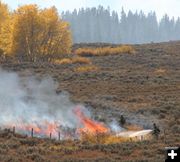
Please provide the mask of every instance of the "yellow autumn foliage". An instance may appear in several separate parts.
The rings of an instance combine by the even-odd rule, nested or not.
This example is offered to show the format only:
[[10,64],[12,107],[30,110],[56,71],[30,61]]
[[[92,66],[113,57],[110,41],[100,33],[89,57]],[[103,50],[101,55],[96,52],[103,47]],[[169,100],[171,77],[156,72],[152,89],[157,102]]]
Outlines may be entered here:
[[9,12],[8,7],[7,5],[1,2],[1,0],[0,1],[0,29],[3,23],[7,18],[9,16]]
[[[44,61],[49,61],[55,58],[60,54],[67,54],[71,52],[72,40],[70,31],[68,23],[62,20],[59,16],[56,8],[54,7],[49,8],[41,9],[34,4],[27,5],[21,6],[12,13],[7,16],[0,27],[0,48],[4,49],[5,54],[8,54],[16,56],[21,60],[23,60],[35,62],[39,60]],[[2,15],[0,9],[0,22],[1,20]],[[1,2],[0,5],[1,8]]]
[[8,8],[8,6],[0,1],[0,48],[4,54],[8,53],[10,48],[11,48],[12,42],[11,36],[12,34],[12,24],[10,14]]

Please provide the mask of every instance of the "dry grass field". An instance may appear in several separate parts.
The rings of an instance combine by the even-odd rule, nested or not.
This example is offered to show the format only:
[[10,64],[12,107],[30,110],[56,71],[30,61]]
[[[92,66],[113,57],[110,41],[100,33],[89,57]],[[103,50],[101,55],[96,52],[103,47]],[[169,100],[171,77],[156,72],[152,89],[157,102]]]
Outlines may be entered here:
[[[29,138],[18,135],[13,135],[8,130],[4,131],[0,130],[0,162],[33,162],[58,162],[63,161],[70,162],[77,161],[94,162],[92,161],[103,162],[160,162],[164,161],[165,155],[164,147],[169,146],[176,146],[180,145],[180,58],[180,42],[168,42],[166,43],[137,45],[133,45],[134,52],[131,54],[122,53],[119,55],[115,54],[109,55],[81,55],[84,59],[79,60],[80,63],[72,63],[66,60],[55,63],[19,63],[11,61],[1,63],[1,67],[9,71],[16,71],[20,76],[25,77],[31,75],[35,75],[40,78],[47,75],[52,76],[54,80],[58,82],[59,87],[56,92],[65,91],[69,92],[71,100],[76,103],[82,103],[88,107],[97,121],[109,122],[114,119],[118,121],[121,115],[125,117],[128,123],[133,123],[145,129],[152,129],[155,122],[158,125],[161,131],[159,139],[139,142],[121,142],[114,144],[89,144],[88,142],[76,141],[57,141],[46,139]],[[74,46],[74,51],[79,48],[94,48],[107,47],[107,44],[78,44]],[[109,45],[115,48],[116,45]]]

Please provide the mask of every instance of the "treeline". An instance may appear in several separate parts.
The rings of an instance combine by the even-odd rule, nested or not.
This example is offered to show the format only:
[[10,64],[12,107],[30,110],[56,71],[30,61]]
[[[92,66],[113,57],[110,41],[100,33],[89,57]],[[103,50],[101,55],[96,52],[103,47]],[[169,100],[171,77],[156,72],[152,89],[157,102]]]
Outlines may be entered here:
[[138,43],[159,42],[173,40],[180,40],[180,17],[175,22],[174,18],[170,19],[167,14],[158,22],[155,12],[151,12],[146,15],[142,12],[134,12],[130,11],[126,14],[122,8],[120,17],[117,12],[113,11],[111,13],[110,8],[105,9],[101,5],[97,8],[93,7],[94,8],[85,8],[87,9],[81,8],[78,12],[76,9],[72,12],[68,11],[62,13],[62,18],[70,23],[73,35],[73,39],[75,43],[86,42],[90,43],[95,42],[118,43]]
[[8,6],[0,1],[0,54],[1,58],[11,57],[18,58],[19,61],[29,61],[36,62],[41,60],[46,61],[51,61],[53,58],[58,57],[59,54],[66,54],[71,52],[71,48],[72,42],[71,35],[68,23],[62,20],[59,16],[56,8],[54,7],[44,9],[40,9],[37,5],[31,4],[33,5],[27,5],[21,6],[12,12],[9,11]]

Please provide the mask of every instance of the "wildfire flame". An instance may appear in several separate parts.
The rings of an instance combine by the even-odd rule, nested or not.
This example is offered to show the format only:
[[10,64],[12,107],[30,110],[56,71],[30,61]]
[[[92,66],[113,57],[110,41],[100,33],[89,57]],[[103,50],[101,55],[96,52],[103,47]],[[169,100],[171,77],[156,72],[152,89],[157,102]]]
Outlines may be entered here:
[[53,134],[57,134],[59,126],[57,123],[53,122],[49,122],[46,120],[45,120],[40,123],[35,122],[30,124],[31,123],[24,123],[24,122],[20,120],[20,121],[15,124],[10,124],[9,124],[4,127],[12,127],[12,125],[16,128],[17,131],[24,132],[31,132],[33,128],[33,133],[36,135],[45,136],[49,136],[51,132],[52,135]]
[[80,122],[81,127],[77,125],[75,129],[67,129],[60,125],[60,122],[56,121],[40,120],[40,121],[35,119],[37,118],[32,118],[32,121],[27,122],[25,119],[17,119],[19,120],[15,123],[10,123],[5,126],[6,128],[14,126],[17,131],[20,132],[28,133],[31,134],[33,129],[33,134],[36,136],[42,136],[40,137],[47,136],[55,136],[59,135],[60,132],[63,139],[64,138],[79,138],[79,135],[83,134],[83,133],[95,135],[98,134],[105,133],[109,132],[109,128],[107,128],[104,124],[94,121],[85,115],[80,106],[78,106],[74,108],[73,113],[76,115]]
[[106,133],[110,130],[102,124],[94,121],[87,117],[86,117],[84,113],[82,112],[80,107],[76,107],[74,110],[75,115],[76,114],[83,125],[85,127],[78,129],[78,132],[83,133],[93,134]]

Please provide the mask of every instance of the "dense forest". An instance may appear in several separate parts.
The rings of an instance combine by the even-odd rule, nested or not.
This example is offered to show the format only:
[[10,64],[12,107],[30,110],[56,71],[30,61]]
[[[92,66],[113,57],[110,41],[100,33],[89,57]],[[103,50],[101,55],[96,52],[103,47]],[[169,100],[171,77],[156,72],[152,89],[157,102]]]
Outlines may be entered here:
[[172,40],[180,40],[180,17],[176,21],[174,18],[170,18],[167,14],[163,16],[161,20],[157,21],[157,17],[155,12],[151,12],[145,15],[142,11],[133,13],[131,10],[127,14],[122,8],[121,15],[114,11],[111,11],[110,8],[105,9],[104,7],[100,6],[98,8],[92,7],[94,8],[81,8],[78,12],[76,9],[72,12],[68,11],[62,13],[62,18],[70,23],[73,36],[74,43],[87,42],[96,42],[119,43],[141,43],[156,42],[160,42]]

